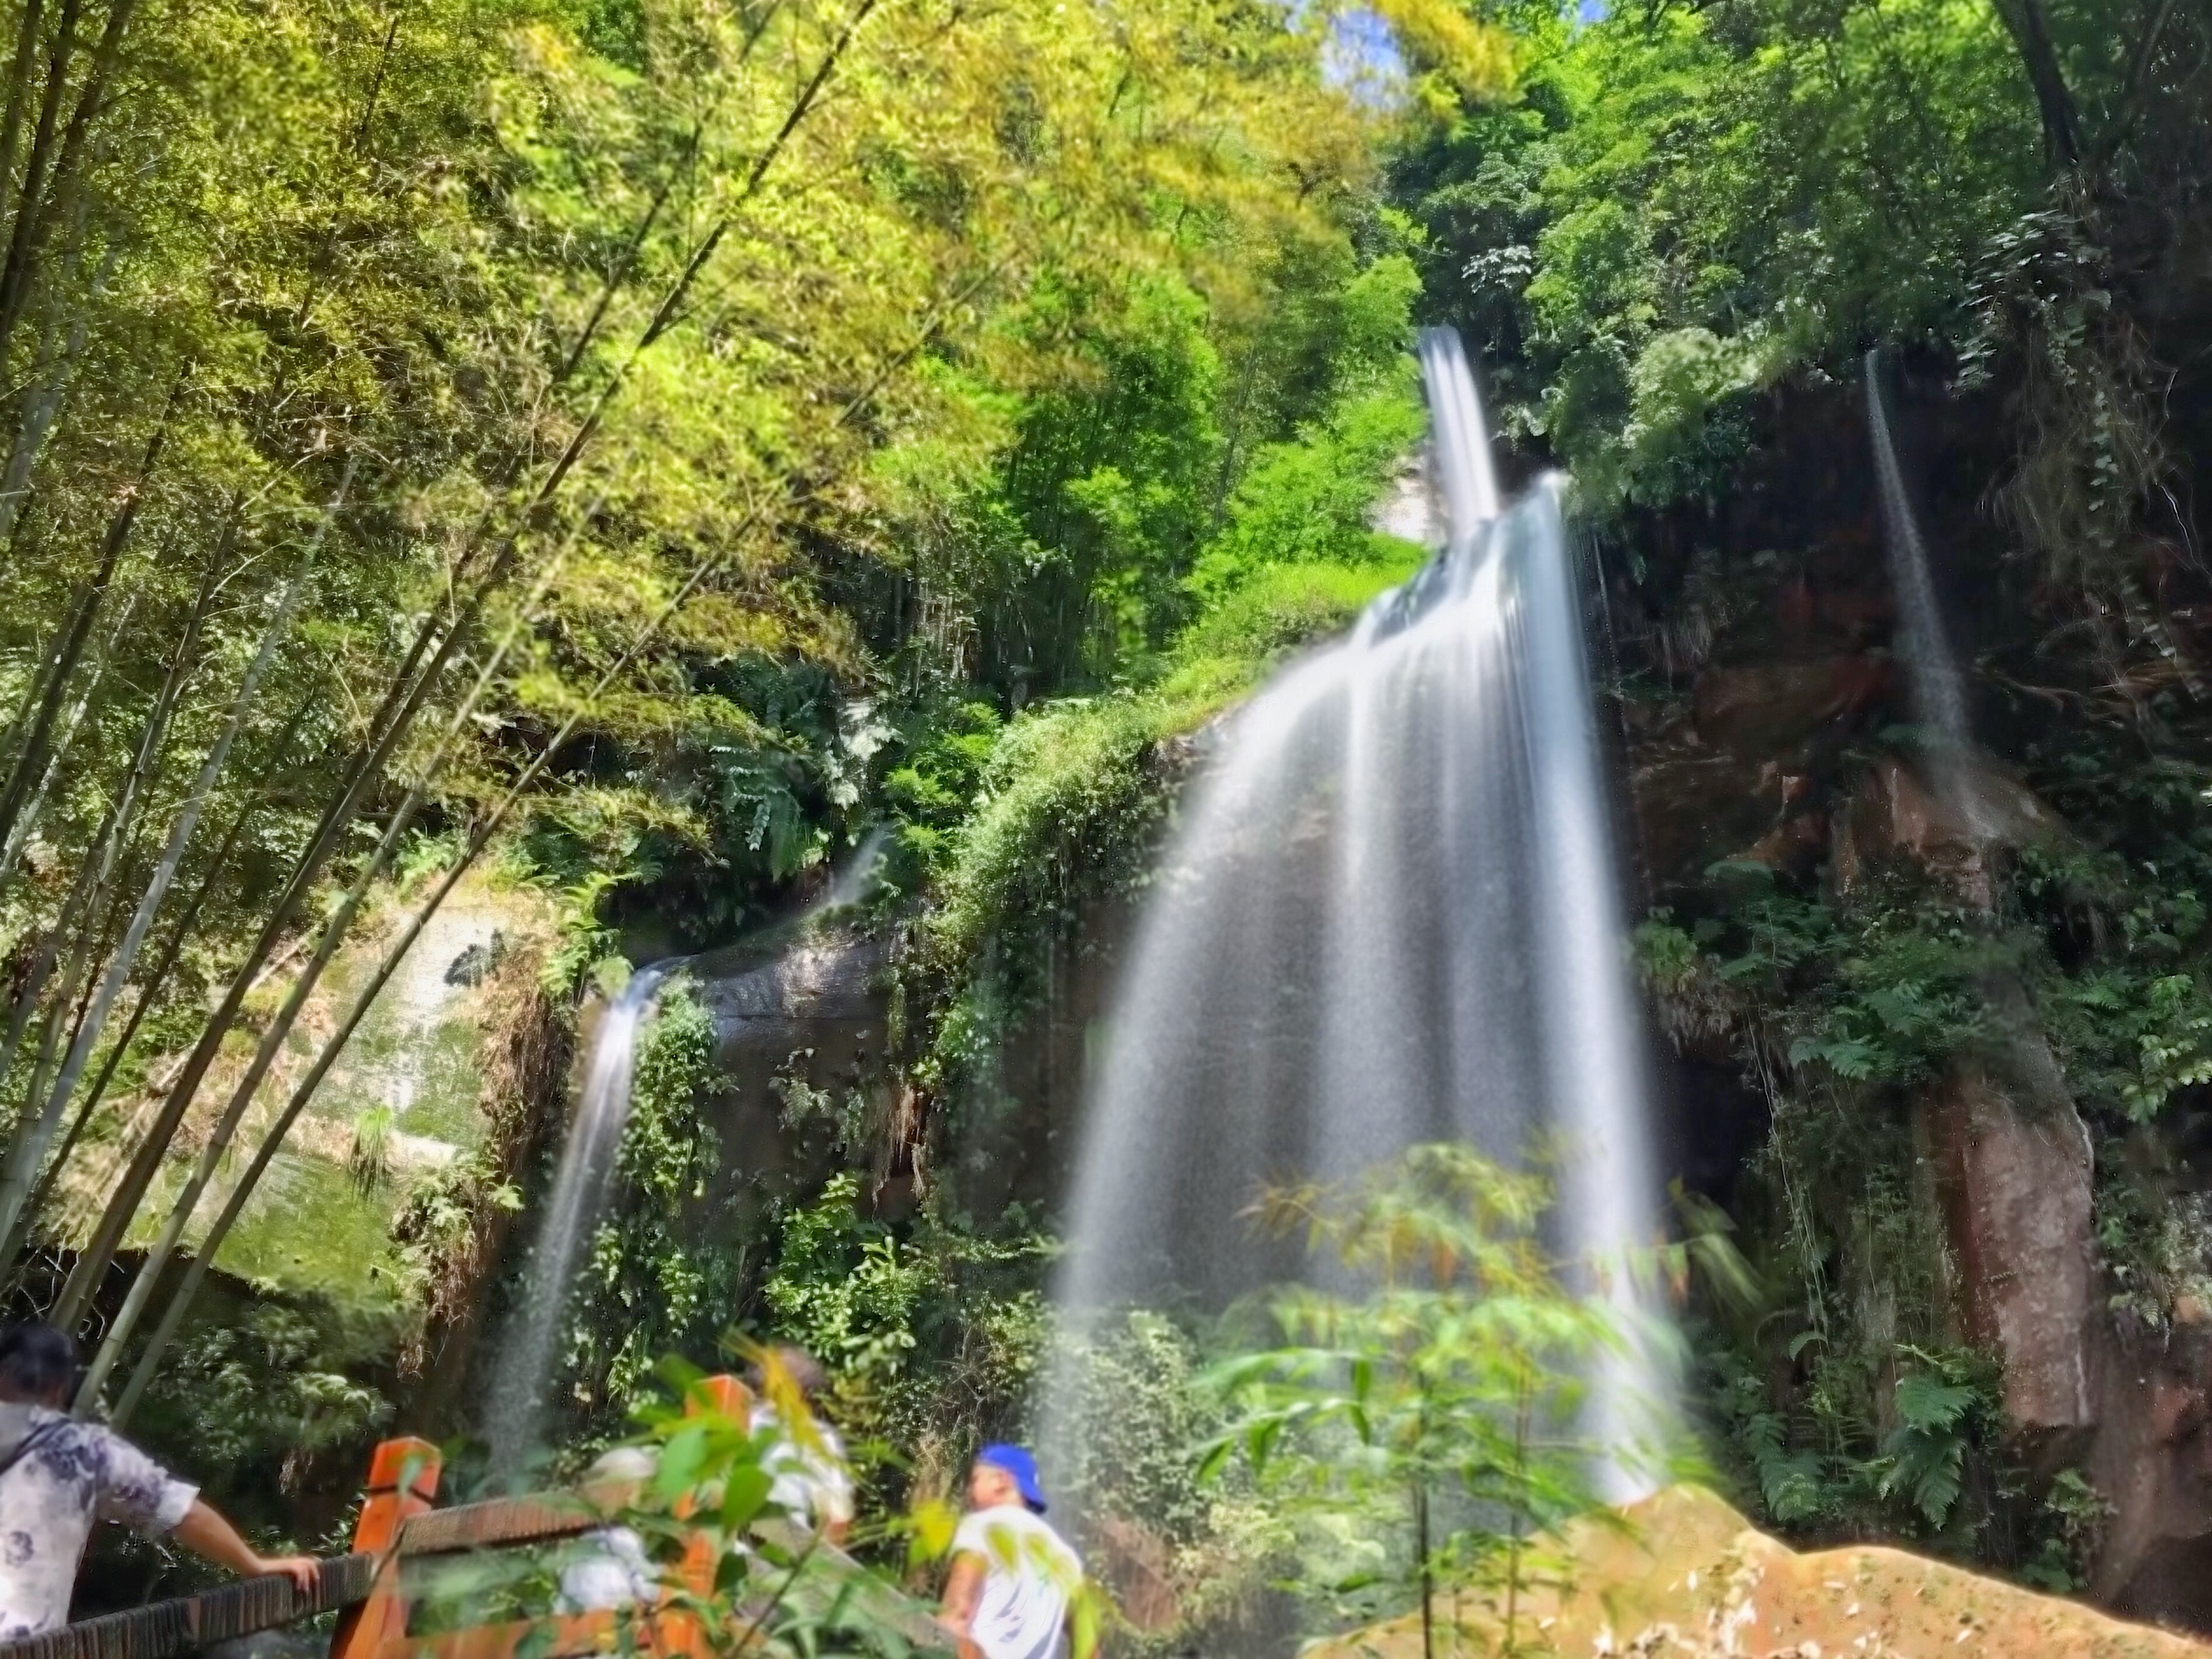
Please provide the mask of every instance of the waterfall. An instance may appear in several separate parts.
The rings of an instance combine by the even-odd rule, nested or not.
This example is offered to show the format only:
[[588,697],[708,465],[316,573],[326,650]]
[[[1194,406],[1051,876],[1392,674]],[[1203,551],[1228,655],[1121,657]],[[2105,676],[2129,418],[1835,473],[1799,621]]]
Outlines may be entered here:
[[[703,967],[717,959],[672,957],[635,970],[602,1014],[594,1034],[582,1088],[526,1267],[524,1295],[500,1349],[483,1420],[495,1475],[519,1475],[543,1428],[549,1390],[556,1376],[573,1281],[605,1205],[616,1158],[629,1115],[637,1047],[655,994],[674,971],[696,960]],[[888,830],[872,829],[816,902],[770,936],[804,939],[807,929],[827,917],[863,903],[872,895],[888,844]]]
[[[1561,1241],[1580,1260],[1603,1261],[1652,1241],[1658,1228],[1642,1041],[1625,957],[1625,926],[1560,482],[1549,479],[1501,514],[1480,402],[1456,333],[1432,329],[1419,345],[1450,536],[1443,550],[1406,587],[1377,601],[1350,639],[1296,665],[1236,715],[1217,741],[1153,886],[1118,994],[1085,1121],[1056,1297],[1071,1315],[1192,1296],[1212,1304],[1299,1271],[1297,1260],[1255,1239],[1240,1213],[1267,1182],[1294,1175],[1340,1179],[1419,1141],[1460,1138],[1510,1161],[1547,1131],[1562,1133]],[[1663,1396],[1656,1361],[1631,1355],[1594,1380],[1594,1431],[1615,1449],[1632,1441],[1632,1401]],[[1630,1492],[1619,1465],[1606,1473],[1611,1496]]]
[[1880,351],[1869,349],[1863,362],[1869,422],[1891,576],[1899,609],[1899,635],[1916,718],[1954,757],[1966,747],[1969,733],[1963,680],[1942,620],[1925,547],[1903,480],[1881,385]]
[[629,1109],[637,1043],[653,994],[681,957],[636,969],[603,1012],[594,1035],[583,1086],[526,1270],[524,1298],[500,1352],[483,1420],[495,1474],[510,1477],[521,1472],[524,1461],[539,1437],[574,1274],[601,1213]]

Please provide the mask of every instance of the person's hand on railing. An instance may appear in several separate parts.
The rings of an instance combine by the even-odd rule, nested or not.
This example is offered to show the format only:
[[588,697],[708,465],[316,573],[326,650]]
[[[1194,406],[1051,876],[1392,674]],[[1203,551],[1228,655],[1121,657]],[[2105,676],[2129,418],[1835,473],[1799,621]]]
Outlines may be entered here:
[[297,1593],[303,1596],[312,1595],[317,1589],[320,1564],[315,1557],[304,1555],[260,1557],[253,1571],[255,1575],[283,1575],[291,1580]]
[[173,1532],[176,1540],[196,1553],[245,1577],[280,1574],[289,1578],[301,1595],[311,1595],[316,1587],[319,1565],[314,1558],[302,1555],[265,1558],[255,1552],[222,1514],[203,1500],[195,1500],[190,1511]]

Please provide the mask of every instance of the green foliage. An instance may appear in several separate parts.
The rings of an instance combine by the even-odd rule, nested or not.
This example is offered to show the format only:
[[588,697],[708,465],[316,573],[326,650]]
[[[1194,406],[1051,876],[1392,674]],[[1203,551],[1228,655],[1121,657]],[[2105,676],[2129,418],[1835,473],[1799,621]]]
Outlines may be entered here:
[[300,1310],[273,1301],[251,1307],[237,1323],[198,1330],[181,1346],[174,1375],[154,1411],[189,1411],[192,1427],[170,1426],[165,1437],[191,1446],[198,1466],[210,1470],[264,1468],[337,1446],[356,1450],[390,1417],[389,1401],[343,1374],[343,1366],[373,1333],[336,1331]]
[[[919,1650],[941,1649],[928,1613],[891,1570],[860,1565],[842,1553],[817,1547],[808,1516],[787,1511],[774,1495],[777,1473],[796,1460],[824,1455],[824,1437],[803,1395],[769,1355],[756,1355],[765,1370],[767,1398],[775,1409],[762,1422],[719,1408],[697,1369],[672,1357],[653,1368],[660,1386],[638,1398],[626,1455],[641,1471],[598,1481],[586,1498],[605,1524],[626,1528],[643,1544],[662,1611],[696,1620],[703,1639],[720,1652],[771,1643],[779,1650],[834,1659],[902,1659]],[[428,1632],[554,1613],[560,1569],[597,1547],[591,1540],[555,1550],[479,1552],[428,1563],[416,1620]],[[956,1517],[940,1504],[923,1504],[854,1539],[872,1556],[920,1570],[948,1547]],[[1096,1596],[1081,1589],[1075,1651],[1087,1659],[1095,1652]],[[631,1610],[620,1614],[616,1639],[622,1648],[650,1645],[660,1638]],[[714,1568],[704,1583],[691,1575],[701,1553]]]
[[1263,1208],[1274,1226],[1305,1234],[1370,1289],[1364,1295],[1285,1291],[1273,1304],[1289,1346],[1228,1360],[1214,1375],[1231,1403],[1231,1420],[1201,1465],[1210,1474],[1241,1459],[1269,1498],[1296,1516],[1345,1530],[1359,1541],[1347,1571],[1299,1587],[1364,1619],[1463,1590],[1508,1606],[1516,1589],[1549,1572],[1531,1538],[1598,1505],[1589,1483],[1592,1449],[1573,1434],[1590,1364],[1629,1340],[1603,1303],[1578,1300],[1560,1285],[1536,1236],[1551,1194],[1540,1179],[1502,1170],[1465,1146],[1417,1147],[1344,1192],[1308,1188],[1271,1193]]
[[1141,1308],[1114,1316],[1060,1322],[1050,1348],[1050,1451],[1054,1492],[1083,1522],[1079,1539],[1095,1559],[1115,1560],[1135,1535],[1155,1546],[1158,1555],[1147,1565],[1171,1592],[1174,1619],[1170,1627],[1118,1632],[1117,1644],[1135,1654],[1184,1654],[1230,1645],[1248,1631],[1258,1602],[1298,1544],[1295,1525],[1236,1470],[1202,1479],[1198,1465],[1203,1449],[1226,1430],[1231,1407],[1206,1358],[1219,1338],[1202,1323],[1196,1328]]
[[2129,1325],[2157,1332],[2171,1328],[2179,1307],[2212,1308],[2212,1205],[2202,1194],[2173,1191],[2171,1172],[2143,1170],[2142,1147],[2116,1139],[2105,1143],[2098,1155],[2094,1212],[2098,1247],[2111,1286],[2109,1306]]
[[[1899,1375],[1892,1396],[1898,1424],[1885,1443],[1879,1488],[1884,1498],[1906,1498],[1929,1525],[1940,1529],[1947,1522],[1963,1489],[1966,1459],[1978,1428],[1984,1439],[2002,1430],[1997,1406],[1987,1378],[1971,1355],[1934,1356],[1909,1348],[1904,1353],[1915,1367]],[[1973,1420],[1978,1411],[1985,1420],[1978,1425]]]
[[638,1037],[629,1114],[617,1156],[612,1196],[580,1270],[564,1366],[574,1379],[576,1396],[600,1422],[614,1420],[640,1398],[660,1356],[670,1352],[710,1353],[732,1310],[741,1262],[707,1201],[720,1167],[717,1137],[702,1113],[719,1085],[714,1018],[689,982],[679,977],[658,992],[654,1012]]
[[1851,892],[1835,898],[1799,890],[1764,864],[1730,861],[1707,871],[1714,908],[1685,928],[1668,909],[1641,922],[1632,939],[1635,958],[1672,1023],[1686,1030],[1754,1023],[1799,1075],[1856,1085],[1901,1085],[1929,1078],[1954,1056],[1988,1053],[2001,1036],[1986,989],[1993,974],[2016,967],[2025,948],[1932,873],[1904,868],[1869,870]]
[[1056,1359],[1073,1380],[1060,1404],[1067,1415],[1055,1482],[1068,1492],[1073,1506],[1092,1513],[1136,1517],[1175,1546],[1193,1542],[1205,1534],[1211,1502],[1194,1474],[1194,1451],[1219,1428],[1219,1408],[1202,1383],[1202,1358],[1192,1337],[1163,1315],[1138,1310],[1098,1331],[1065,1334]]
[[1426,412],[1410,384],[1358,398],[1332,411],[1326,423],[1294,441],[1263,449],[1228,502],[1226,527],[1200,557],[1191,581],[1196,592],[1211,598],[1233,589],[1261,570],[1285,564],[1310,562],[1355,567],[1402,556],[1390,541],[1369,527],[1369,520],[1383,484],[1425,431]]
[[[1870,342],[1948,355],[1972,386],[2019,385],[2023,455],[2000,504],[2054,577],[2116,595],[2140,567],[2172,479],[2148,335],[2121,299],[2132,276],[2115,244],[2173,209],[2203,155],[2195,128],[2203,69],[2158,22],[2099,0],[2050,4],[2051,77],[2073,128],[2062,140],[2031,90],[2040,68],[1996,8],[1939,0],[1808,8],[1788,0],[1728,0],[1723,4],[1620,7],[1593,21],[1543,4],[1504,9],[1522,46],[1516,100],[1471,102],[1409,132],[1393,166],[1395,194],[1427,236],[1420,255],[1429,304],[1485,341],[1505,428],[1573,470],[1583,497],[1601,512],[1719,497],[1762,435],[1765,395],[1782,385],[1850,384]],[[2050,160],[2062,143],[2084,156],[2082,173],[2053,178]]]
[[2078,1595],[2089,1589],[2089,1571],[2112,1509],[2078,1470],[2068,1468],[2056,1474],[2042,1500],[2043,1534],[2034,1555],[2020,1569],[2024,1582],[2053,1594]]
[[[2200,890],[2212,874],[2200,827],[2202,776],[2197,768],[2156,763],[2127,780],[2111,776],[2112,769],[2078,755],[2061,758],[2058,795],[2069,804],[2094,791],[2100,805],[2089,821],[2155,851],[2148,859],[2083,847],[2022,850],[2013,891],[2024,918],[2039,928],[2050,948],[2050,963],[2037,982],[2039,1005],[2053,1042],[2085,1103],[2119,1121],[2145,1122],[2159,1116],[2177,1097],[2212,1079],[2212,939]],[[2086,932],[2105,946],[2085,954],[2077,943]]]
[[863,1213],[859,1177],[842,1170],[812,1200],[782,1210],[773,1262],[760,1283],[765,1334],[805,1346],[830,1368],[837,1415],[863,1450],[900,1448],[918,1464],[906,1471],[921,1490],[950,1487],[960,1459],[986,1437],[1012,1432],[1028,1397],[1048,1331],[1045,1307],[1035,1283],[1052,1244],[1011,1216],[990,1238],[929,1222],[902,1233]]
[[915,1346],[915,1325],[919,1303],[930,1286],[933,1265],[880,1228],[862,1223],[858,1212],[859,1178],[849,1170],[833,1176],[815,1201],[785,1216],[775,1267],[763,1283],[763,1294],[778,1334],[799,1343],[838,1373],[848,1387],[878,1387],[898,1377]]

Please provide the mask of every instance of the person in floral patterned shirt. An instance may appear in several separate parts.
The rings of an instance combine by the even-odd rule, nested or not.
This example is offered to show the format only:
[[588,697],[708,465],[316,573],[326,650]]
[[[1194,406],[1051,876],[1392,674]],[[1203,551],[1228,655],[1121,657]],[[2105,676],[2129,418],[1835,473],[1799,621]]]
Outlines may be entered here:
[[76,1376],[77,1357],[70,1338],[50,1326],[27,1322],[0,1329],[0,1642],[64,1625],[79,1562],[95,1518],[118,1521],[148,1536],[170,1535],[196,1553],[244,1576],[284,1574],[304,1593],[314,1584],[317,1564],[309,1557],[263,1558],[191,1485],[177,1480],[147,1455],[103,1425],[71,1418],[63,1409]]

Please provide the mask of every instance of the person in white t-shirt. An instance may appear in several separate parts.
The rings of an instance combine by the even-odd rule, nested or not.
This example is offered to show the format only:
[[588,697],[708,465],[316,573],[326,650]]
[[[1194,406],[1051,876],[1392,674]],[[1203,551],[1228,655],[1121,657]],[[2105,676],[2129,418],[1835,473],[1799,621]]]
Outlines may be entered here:
[[748,1425],[756,1434],[774,1427],[779,1433],[763,1460],[763,1468],[773,1478],[768,1504],[796,1524],[817,1532],[831,1547],[844,1547],[854,1516],[854,1492],[842,1439],[813,1408],[828,1380],[820,1364],[803,1349],[787,1345],[771,1349],[754,1369],[750,1379],[757,1398]]
[[956,1531],[951,1547],[952,1565],[941,1602],[939,1621],[957,1639],[959,1659],[1052,1659],[1060,1652],[1069,1604],[1083,1577],[1082,1564],[1076,1553],[1042,1517],[1047,1507],[1032,1454],[1019,1446],[995,1444],[984,1447],[971,1468],[969,1486],[970,1510]]
[[[559,1570],[556,1611],[564,1614],[655,1605],[662,1595],[659,1570],[651,1559],[640,1533],[617,1522],[581,1534],[564,1553]],[[641,1446],[621,1446],[603,1454],[588,1469],[584,1486],[602,1504],[634,1502],[653,1481],[658,1468],[658,1452]]]

